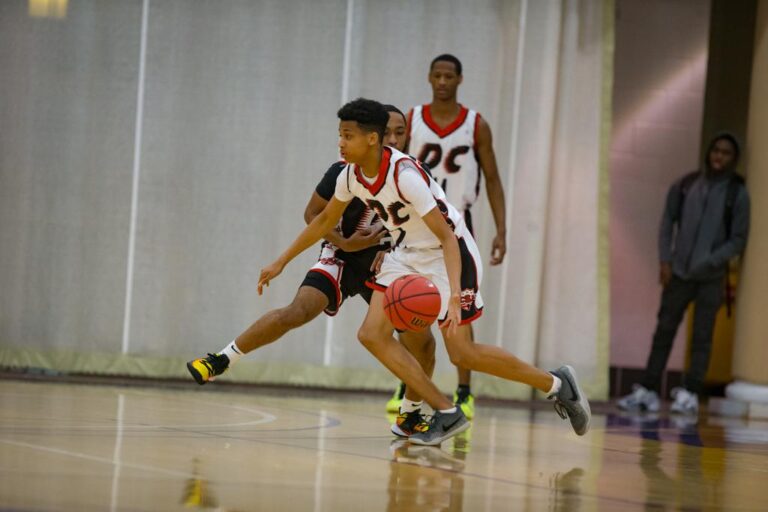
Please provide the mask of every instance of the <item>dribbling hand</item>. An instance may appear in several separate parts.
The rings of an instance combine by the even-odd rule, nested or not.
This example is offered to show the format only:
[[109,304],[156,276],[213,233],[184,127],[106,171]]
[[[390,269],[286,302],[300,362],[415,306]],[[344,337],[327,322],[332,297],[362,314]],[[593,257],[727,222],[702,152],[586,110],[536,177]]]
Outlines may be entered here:
[[345,240],[345,246],[341,248],[347,252],[357,252],[380,244],[381,239],[387,234],[386,230],[380,228],[378,229],[373,229],[357,231]]
[[276,261],[261,270],[257,288],[259,295],[262,295],[264,286],[269,286],[269,282],[273,279],[277,277],[282,271],[285,266],[278,261]]

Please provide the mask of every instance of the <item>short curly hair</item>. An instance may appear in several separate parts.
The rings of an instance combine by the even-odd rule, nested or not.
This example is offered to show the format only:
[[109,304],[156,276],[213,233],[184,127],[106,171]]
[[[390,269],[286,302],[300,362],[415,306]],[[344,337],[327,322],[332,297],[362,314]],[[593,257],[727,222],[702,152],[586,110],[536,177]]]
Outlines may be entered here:
[[368,132],[376,132],[379,136],[379,142],[383,141],[384,135],[389,118],[389,114],[383,105],[377,101],[363,98],[359,98],[346,104],[339,109],[337,115],[341,121],[353,121],[357,122],[360,128]]

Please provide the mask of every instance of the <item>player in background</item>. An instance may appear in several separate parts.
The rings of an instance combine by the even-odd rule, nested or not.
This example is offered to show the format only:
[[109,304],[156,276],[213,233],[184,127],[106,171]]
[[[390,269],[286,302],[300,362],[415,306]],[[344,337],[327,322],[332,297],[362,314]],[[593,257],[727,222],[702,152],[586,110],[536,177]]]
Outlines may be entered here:
[[[418,160],[429,166],[436,181],[441,185],[449,202],[462,212],[469,231],[474,235],[472,223],[471,208],[478,198],[483,174],[485,177],[485,186],[496,228],[496,234],[492,243],[490,265],[497,265],[502,262],[506,252],[505,200],[492,143],[492,134],[488,123],[475,111],[460,104],[457,99],[457,90],[463,79],[461,62],[454,55],[442,54],[431,61],[428,79],[432,89],[432,100],[430,104],[416,106],[408,113],[408,152]],[[474,397],[471,391],[471,371],[457,366],[458,384],[453,400],[461,406],[467,417],[471,419],[474,415]],[[403,387],[401,383],[387,406],[388,411],[395,407],[397,397],[402,395]]]
[[397,278],[417,272],[432,280],[441,295],[440,327],[447,351],[454,364],[526,384],[545,392],[555,403],[555,410],[564,419],[569,419],[575,432],[582,436],[588,431],[591,418],[588,400],[579,387],[574,370],[566,365],[550,373],[533,367],[499,347],[472,343],[468,324],[481,315],[483,302],[479,292],[482,270],[476,245],[459,212],[447,202],[440,186],[423,170],[418,162],[395,149],[383,146],[382,141],[389,116],[383,106],[377,102],[360,98],[343,106],[339,111],[339,146],[342,157],[348,163],[338,177],[334,195],[327,205],[276,260],[261,271],[258,286],[259,293],[280,274],[289,262],[317,241],[342,218],[344,212],[355,197],[376,210],[395,241],[393,250],[386,255],[373,285],[375,289],[364,321],[358,332],[358,338],[370,352],[435,410],[431,420],[408,439],[414,444],[435,445],[467,429],[470,425],[463,412],[440,392],[418,362],[393,336],[394,328],[384,312],[384,290]]
[[[329,315],[335,315],[346,298],[359,294],[368,303],[373,291],[365,285],[366,280],[373,277],[372,269],[376,264],[377,253],[389,247],[381,242],[385,233],[375,212],[359,200],[353,200],[344,213],[337,227],[325,234],[318,262],[310,269],[289,306],[267,312],[238,337],[219,352],[186,363],[188,370],[199,384],[203,384],[224,372],[243,355],[279,339],[286,333],[311,321],[324,311]],[[418,332],[402,332],[399,336],[401,342],[421,364],[425,372],[431,376],[435,366],[435,340],[430,329]],[[305,220],[308,224],[322,211],[334,193],[337,177],[347,164],[342,161],[333,164],[318,184],[305,209]],[[405,115],[394,106],[388,105],[389,118],[385,134],[385,143],[398,148],[405,147]],[[392,428],[393,432],[401,436],[409,436],[422,421],[419,414],[400,414]],[[405,406],[415,410],[409,403],[406,396]]]

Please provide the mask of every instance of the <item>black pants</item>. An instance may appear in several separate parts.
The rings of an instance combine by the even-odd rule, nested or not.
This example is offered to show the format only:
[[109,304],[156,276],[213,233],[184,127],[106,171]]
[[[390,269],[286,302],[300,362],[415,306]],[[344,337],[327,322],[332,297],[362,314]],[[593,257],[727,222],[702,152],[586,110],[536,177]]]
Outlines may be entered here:
[[723,278],[706,281],[690,281],[673,276],[670,282],[664,289],[651,351],[647,362],[643,386],[659,392],[662,374],[666,366],[676,332],[691,301],[695,301],[695,307],[689,372],[685,376],[684,385],[690,392],[698,394],[701,390],[708,366],[711,351],[713,331],[717,312],[723,299]]

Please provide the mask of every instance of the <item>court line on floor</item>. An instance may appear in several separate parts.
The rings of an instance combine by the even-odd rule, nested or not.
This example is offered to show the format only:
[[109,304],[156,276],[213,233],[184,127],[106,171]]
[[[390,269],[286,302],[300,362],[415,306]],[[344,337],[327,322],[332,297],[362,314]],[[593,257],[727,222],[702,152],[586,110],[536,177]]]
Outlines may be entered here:
[[[65,433],[66,432],[107,432],[112,433],[115,429],[115,425],[95,425],[91,426],[81,425],[73,425],[71,426],[54,426],[46,427],[24,426],[18,426],[0,427],[0,432],[6,433],[23,433],[28,434],[32,433],[49,432]],[[157,429],[170,427],[177,428],[212,429],[253,426],[257,425],[270,423],[276,420],[277,417],[254,420],[255,421],[228,424],[191,426],[177,425],[164,425],[142,424],[124,425],[124,432],[150,432]],[[294,430],[310,429],[308,427]],[[276,430],[263,430],[267,432]]]
[[[274,415],[260,410],[242,406],[230,404],[224,404],[211,402],[204,405],[231,409],[261,416],[261,418],[256,420],[240,422],[196,425],[158,425],[136,424],[123,426],[124,431],[140,431],[156,429],[162,427],[195,428],[206,429],[240,427],[260,425],[274,422],[278,417]],[[75,431],[107,431],[111,432],[115,429],[115,425],[73,425],[71,426],[43,427],[24,427],[24,432],[27,433],[31,431]],[[200,405],[200,400],[180,399],[185,401],[194,402],[196,405]],[[134,393],[134,395],[153,396],[151,393]],[[5,431],[7,427],[0,427],[0,431]],[[16,429],[20,427],[11,426],[10,429]]]
[[[199,432],[198,429],[218,430],[234,427],[252,426],[274,422],[278,416],[259,410],[231,404],[212,403],[217,407],[228,408],[254,413],[261,415],[262,419],[249,422],[244,422],[207,425],[149,425],[143,424],[123,426],[123,433],[129,433],[144,432],[148,433],[161,431],[182,432],[194,436],[205,435],[209,432]],[[20,431],[15,431],[21,427],[0,428],[0,432],[9,433],[20,433],[27,435],[51,431],[61,435],[66,432],[100,432],[111,433],[115,429],[115,425],[102,425],[104,426],[30,427],[25,427]],[[338,427],[342,422],[337,418],[326,416],[327,424],[295,428],[261,429],[255,431],[255,433],[290,432],[307,431]],[[317,412],[285,407],[272,406],[273,409],[280,409],[316,417],[321,416]],[[138,392],[133,395],[156,397],[156,393]],[[186,398],[179,399],[200,405],[200,401]]]
[[[222,424],[194,425],[193,428],[209,428],[226,427],[251,426],[274,422],[278,417],[271,414],[260,410],[238,405],[223,403],[219,403],[215,401],[206,401],[204,405],[210,406],[233,409],[243,412],[260,415],[262,419],[245,422],[228,423]],[[162,394],[158,393],[152,393],[145,391],[134,391],[130,393],[123,393],[128,397],[133,396],[159,398]],[[174,397],[174,402],[180,401],[193,403],[197,406],[201,406],[201,400],[196,400],[185,397]],[[152,425],[138,425],[144,428],[156,428]],[[189,425],[179,425],[178,428],[185,428]]]
[[[112,460],[114,459],[90,455],[80,452],[75,452],[58,448],[23,442],[4,439],[0,439],[0,443],[52,453],[63,455],[106,464],[113,466],[117,464]],[[117,463],[120,467],[154,472],[176,477],[187,478],[197,478],[193,473],[165,469],[142,464],[126,463]]]

